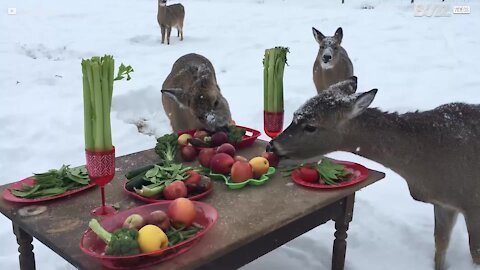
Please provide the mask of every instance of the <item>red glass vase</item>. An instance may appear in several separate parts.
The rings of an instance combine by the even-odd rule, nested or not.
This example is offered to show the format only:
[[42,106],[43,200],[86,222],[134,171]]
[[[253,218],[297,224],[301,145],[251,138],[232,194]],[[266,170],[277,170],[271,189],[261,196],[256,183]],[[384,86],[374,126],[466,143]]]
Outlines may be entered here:
[[270,112],[264,111],[264,130],[267,135],[268,136],[273,139],[274,138],[278,136],[283,130],[284,112]]
[[91,181],[100,187],[101,191],[101,195],[102,205],[92,210],[91,212],[93,215],[100,216],[111,215],[117,212],[111,205],[105,205],[105,195],[104,188],[106,184],[113,180],[115,173],[115,148],[113,145],[111,150],[102,151],[90,150],[86,149],[86,167]]

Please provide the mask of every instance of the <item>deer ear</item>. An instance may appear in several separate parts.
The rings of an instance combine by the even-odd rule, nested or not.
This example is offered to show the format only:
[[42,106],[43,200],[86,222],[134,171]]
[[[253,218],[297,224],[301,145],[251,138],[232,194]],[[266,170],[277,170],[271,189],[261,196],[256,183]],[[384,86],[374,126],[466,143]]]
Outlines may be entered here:
[[180,88],[172,88],[168,89],[162,89],[161,91],[162,95],[164,95],[168,97],[177,103],[181,108],[185,108],[187,107],[187,103],[186,96],[184,90]]
[[320,31],[319,31],[313,27],[312,28],[313,35],[315,39],[319,44],[325,37]]
[[359,94],[356,99],[353,105],[350,113],[348,117],[350,119],[357,117],[359,115],[365,111],[372,102],[378,90],[379,89],[373,89],[369,91]]
[[343,38],[343,30],[340,26],[336,31],[335,34],[335,36],[338,40],[340,44]]

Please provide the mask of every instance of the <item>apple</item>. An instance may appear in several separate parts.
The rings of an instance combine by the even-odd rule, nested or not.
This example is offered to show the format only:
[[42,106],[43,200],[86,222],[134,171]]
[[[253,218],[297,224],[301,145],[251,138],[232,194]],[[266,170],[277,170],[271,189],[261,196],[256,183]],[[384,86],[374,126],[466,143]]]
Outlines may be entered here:
[[168,200],[172,200],[183,197],[187,197],[187,189],[183,181],[177,180],[166,186],[163,191],[163,196]]
[[196,191],[201,179],[201,176],[196,171],[192,170],[188,172],[189,176],[185,181],[184,179],[184,184],[185,184],[189,193]]
[[237,155],[235,157],[234,155],[234,160],[237,161],[243,161],[248,162],[248,159],[243,156]]
[[170,221],[168,216],[164,211],[160,210],[157,210],[150,213],[147,219],[149,225],[150,224],[155,225],[162,229],[165,233],[170,227]]
[[204,130],[198,130],[194,133],[193,137],[199,139],[203,141],[205,137],[209,136],[208,132]]
[[303,166],[305,167],[301,167],[299,171],[301,179],[306,182],[317,182],[319,179],[319,175],[318,171],[314,168],[309,168],[311,167]]
[[177,140],[178,144],[182,146],[184,146],[188,144],[188,139],[192,138],[192,135],[185,133],[181,135],[180,135]]
[[210,166],[210,162],[212,157],[216,154],[216,150],[212,148],[203,148],[205,149],[201,149],[198,156],[198,160],[200,164],[204,167],[209,168]]
[[197,156],[197,151],[194,146],[189,145],[185,145],[187,146],[183,146],[180,151],[183,161],[190,162],[194,160]]
[[228,143],[224,143],[217,148],[216,152],[219,153],[225,153],[233,157],[235,156],[235,148],[232,144]]
[[126,218],[122,226],[124,228],[133,229],[137,229],[137,230],[144,226],[146,224],[145,220],[141,215],[137,214],[132,214]]
[[231,170],[231,168],[234,162],[233,157],[225,153],[216,153],[211,159],[210,164],[210,168],[213,172],[218,173],[225,174],[229,174]]
[[188,227],[192,224],[195,219],[196,215],[196,210],[193,202],[188,199],[184,198],[179,198],[171,202],[168,208],[167,213],[168,216],[171,220],[172,225],[177,228],[184,227]]
[[228,137],[227,133],[221,131],[214,133],[211,137],[211,145],[214,147],[222,145],[223,143],[227,143],[228,141]]
[[275,153],[271,152],[265,152],[267,151],[263,152],[261,156],[265,158],[269,161],[269,165],[272,167],[277,167],[279,162],[279,158]]
[[233,165],[231,169],[231,178],[233,182],[243,182],[249,179],[253,178],[253,171],[251,166],[248,162],[244,161],[236,161]]

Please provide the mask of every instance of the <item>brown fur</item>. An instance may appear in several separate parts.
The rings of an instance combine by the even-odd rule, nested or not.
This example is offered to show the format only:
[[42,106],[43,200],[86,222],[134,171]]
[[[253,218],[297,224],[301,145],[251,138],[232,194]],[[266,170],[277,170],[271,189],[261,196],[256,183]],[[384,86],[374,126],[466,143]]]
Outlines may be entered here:
[[179,36],[181,41],[183,40],[183,27],[185,15],[185,10],[183,4],[175,4],[168,6],[166,4],[167,0],[158,0],[158,5],[157,20],[161,29],[162,40],[161,42],[163,45],[166,35],[167,44],[170,44],[170,38],[172,26],[173,27],[177,28],[177,36]]
[[[446,104],[429,111],[400,114],[383,112],[374,108],[368,108],[376,93],[376,89],[362,94],[344,94],[347,86],[353,84],[343,83],[343,92],[334,86],[311,99],[296,112],[292,123],[282,134],[271,142],[272,148],[278,155],[296,159],[302,159],[324,154],[338,150],[352,152],[379,162],[392,169],[406,180],[412,197],[416,200],[433,204],[435,220],[435,270],[444,269],[445,254],[453,227],[458,213],[464,214],[469,236],[470,250],[474,263],[480,264],[480,170],[479,162],[480,144],[480,106],[461,103]],[[316,144],[305,144],[304,141],[314,141]]]

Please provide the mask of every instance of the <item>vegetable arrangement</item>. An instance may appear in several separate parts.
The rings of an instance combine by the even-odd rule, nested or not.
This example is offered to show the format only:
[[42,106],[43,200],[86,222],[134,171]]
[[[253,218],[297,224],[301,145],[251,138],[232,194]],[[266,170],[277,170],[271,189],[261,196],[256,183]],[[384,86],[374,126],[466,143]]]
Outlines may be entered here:
[[307,182],[319,182],[320,184],[331,185],[336,185],[343,181],[347,181],[353,173],[343,165],[332,162],[326,159],[323,159],[317,162],[302,164],[288,168],[284,172],[289,176],[293,170],[298,170],[302,179]]
[[283,47],[276,47],[269,49],[265,50],[265,53],[263,61],[264,71],[264,111],[271,112],[283,112],[284,108],[283,100],[283,85],[284,67],[287,62],[287,58],[286,56],[290,49]]
[[241,127],[233,126],[229,126],[227,131],[225,133],[224,131],[210,132],[203,130],[196,130],[193,136],[186,133],[179,136],[178,141],[178,145],[183,146],[190,144],[196,147],[205,147],[203,148],[212,147],[216,147],[221,145],[225,143],[236,144],[242,141],[243,136],[246,134],[246,129]]
[[134,69],[130,66],[121,65],[117,75],[114,79],[114,58],[108,54],[102,57],[95,56],[90,59],[83,59],[81,63],[83,78],[84,119],[85,145],[85,149],[108,150],[112,149],[112,139],[111,132],[110,117],[113,89],[113,81],[120,80],[127,76],[127,80],[131,79],[130,74]]
[[17,197],[32,199],[41,198],[59,195],[69,190],[78,188],[89,184],[89,179],[87,171],[84,166],[72,168],[67,165],[62,165],[60,169],[52,169],[44,173],[34,173],[33,177],[35,181],[35,185],[24,185],[19,189],[11,189],[12,194]]
[[178,136],[174,133],[170,134],[167,134],[162,136],[157,139],[157,142],[155,148],[155,152],[157,153],[164,163],[168,164],[174,162],[176,156],[177,150],[177,144]]
[[167,247],[172,246],[187,240],[195,235],[204,228],[199,225],[193,223],[196,217],[196,211],[193,204],[189,199],[181,198],[172,202],[169,206],[167,211],[158,210],[148,213],[144,216],[141,214],[130,214],[124,221],[120,228],[116,229],[111,233],[105,230],[96,219],[90,220],[89,225],[90,229],[101,239],[107,244],[105,248],[105,255],[118,256],[125,256],[156,251]]

